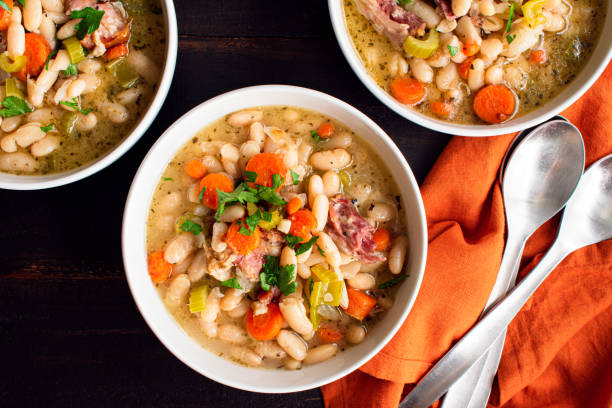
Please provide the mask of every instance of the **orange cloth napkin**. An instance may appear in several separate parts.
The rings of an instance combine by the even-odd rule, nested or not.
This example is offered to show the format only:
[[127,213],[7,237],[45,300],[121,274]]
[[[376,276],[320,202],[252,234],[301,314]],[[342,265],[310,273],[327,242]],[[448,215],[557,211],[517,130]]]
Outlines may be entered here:
[[[354,373],[322,388],[325,404],[327,408],[396,407],[400,400],[428,370],[477,320],[494,284],[505,242],[505,220],[501,193],[497,180],[500,162],[514,135],[488,138],[453,137],[421,188],[428,221],[429,249],[426,271],[416,303],[401,329],[381,352]],[[488,407],[612,407],[612,239],[571,253],[552,273],[510,325],[497,378]],[[612,63],[591,89],[578,101],[562,114],[580,129],[585,140],[587,165],[612,152]],[[558,223],[557,217],[537,230],[527,244],[522,262],[521,277],[534,266],[552,242]]]

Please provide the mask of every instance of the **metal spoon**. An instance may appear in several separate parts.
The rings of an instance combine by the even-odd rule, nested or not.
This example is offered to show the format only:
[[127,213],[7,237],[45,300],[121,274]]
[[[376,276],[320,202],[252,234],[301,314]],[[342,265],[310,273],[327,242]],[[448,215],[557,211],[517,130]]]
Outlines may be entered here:
[[[573,125],[561,120],[542,124],[522,140],[508,161],[502,185],[508,230],[508,237],[496,283],[487,303],[486,312],[491,305],[505,294],[516,279],[516,271],[527,238],[545,222],[562,209],[576,187],[584,169],[584,146],[579,132]],[[435,365],[400,406],[405,407],[427,407],[437,400],[487,349],[482,349],[479,355],[470,360],[461,361],[462,365],[458,365],[461,356],[452,360],[452,364],[444,364],[446,356]],[[477,379],[486,359],[482,359],[474,373]],[[504,336],[498,340],[503,347]],[[486,344],[487,348],[493,343],[492,339]],[[470,393],[460,393],[469,397]]]
[[[505,330],[487,353],[457,381],[449,388],[441,404],[441,408],[482,408],[486,406],[503,349]],[[499,180],[504,196],[506,212],[509,213],[511,203],[506,202],[506,192],[503,181],[506,173],[511,177],[517,177],[516,171],[506,171],[507,165],[511,162],[516,164],[520,157],[515,157],[514,153],[518,150],[521,155],[520,150],[525,148],[522,143],[526,138],[533,137],[537,138],[542,136],[542,127],[547,127],[549,123],[561,120],[570,123],[563,117],[557,116],[550,121],[537,128],[528,129],[519,133],[509,147],[502,161],[500,168]],[[520,261],[520,255],[511,272],[500,269],[494,288],[488,300],[483,313],[485,313],[500,296],[496,298],[495,294],[503,290],[502,296],[506,294],[507,290],[514,286],[518,272]],[[584,162],[584,152],[581,160],[577,160],[573,170],[570,165],[566,170],[582,173]],[[531,236],[537,227],[529,232],[527,236]],[[536,129],[540,129],[539,133],[532,136]],[[561,173],[556,177],[564,177]],[[557,129],[557,125],[551,125]],[[516,170],[516,166],[510,168]]]

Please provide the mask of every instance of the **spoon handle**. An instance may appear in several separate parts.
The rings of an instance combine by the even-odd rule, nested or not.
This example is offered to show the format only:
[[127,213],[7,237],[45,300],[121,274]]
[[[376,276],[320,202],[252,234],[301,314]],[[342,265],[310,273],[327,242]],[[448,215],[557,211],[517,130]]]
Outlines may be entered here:
[[528,276],[523,279],[505,298],[494,306],[450,351],[446,353],[426,375],[400,405],[401,408],[427,408],[432,404],[462,375],[483,355],[521,309],[524,304],[560,261],[567,255],[568,251],[557,245],[557,241]]
[[[515,283],[518,272],[521,257],[526,239],[523,234],[517,235],[510,230],[507,238],[506,245],[495,284],[488,299],[482,314],[483,315],[497,302],[502,298]],[[503,348],[504,335],[500,338],[496,339],[495,343],[486,356],[480,359],[457,381],[449,388],[441,404],[441,408],[465,408],[475,398],[474,391],[480,381],[488,362],[489,358],[496,359],[495,352]],[[489,357],[492,351],[494,355]]]

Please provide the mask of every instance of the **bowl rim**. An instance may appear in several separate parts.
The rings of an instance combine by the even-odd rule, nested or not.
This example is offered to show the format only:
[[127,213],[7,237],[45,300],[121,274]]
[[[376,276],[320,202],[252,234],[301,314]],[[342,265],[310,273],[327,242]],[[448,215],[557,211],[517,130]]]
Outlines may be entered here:
[[[608,47],[603,57],[593,72],[576,91],[563,101],[554,106],[547,104],[537,109],[544,109],[547,105],[551,106],[541,114],[522,123],[515,123],[511,120],[506,123],[493,125],[489,124],[471,125],[457,124],[426,116],[409,108],[395,100],[391,95],[381,88],[367,72],[355,50],[349,33],[345,26],[342,0],[328,0],[328,8],[334,33],[343,55],[358,78],[377,99],[400,116],[428,129],[452,135],[479,137],[493,136],[517,132],[535,126],[548,120],[561,112],[570,106],[587,91],[600,76],[612,58],[612,42]],[[605,40],[604,35],[605,27],[604,25],[593,54]],[[576,81],[583,74],[586,67],[592,60],[592,55],[572,82]],[[612,4],[608,4],[608,12],[612,8]],[[604,22],[610,20],[608,15]]]
[[[302,87],[283,85],[260,85],[242,88],[227,92],[207,100],[193,108],[176,120],[162,135],[151,148],[140,165],[134,177],[127,196],[122,225],[122,254],[126,279],[136,306],[149,327],[162,344],[177,358],[198,373],[219,383],[242,390],[264,393],[285,393],[302,391],[319,387],[334,381],[356,370],[377,354],[391,339],[401,327],[416,301],[425,271],[428,237],[425,210],[418,184],[406,159],[390,137],[374,122],[364,114],[347,103],[325,93]],[[136,228],[143,228],[142,217],[132,213],[138,206],[137,202],[142,200],[142,196],[137,196],[138,185],[151,184],[151,196],[158,182],[147,181],[148,173],[146,172],[149,162],[165,140],[171,138],[181,123],[197,119],[198,113],[217,103],[236,98],[247,93],[265,93],[267,92],[287,93],[291,92],[313,99],[323,99],[352,114],[367,127],[371,129],[390,150],[398,164],[416,199],[414,203],[418,216],[418,220],[412,220],[413,224],[419,223],[417,236],[421,242],[411,242],[411,246],[420,246],[423,251],[416,253],[418,258],[415,268],[410,270],[410,274],[417,274],[413,290],[399,319],[394,322],[391,329],[376,346],[366,352],[354,363],[330,376],[300,386],[290,385],[282,386],[271,384],[264,387],[247,385],[219,374],[207,367],[200,367],[178,348],[172,342],[157,326],[155,320],[159,319],[146,307],[149,299],[145,293],[145,288],[138,287],[136,274],[146,269],[146,260],[136,259],[140,256],[129,249],[127,244],[136,232]],[[186,139],[171,153],[170,160],[185,143]],[[165,168],[167,162],[154,165]],[[248,368],[256,372],[262,372],[257,368]],[[264,103],[258,106],[278,105]],[[202,123],[200,129],[208,124]],[[190,337],[185,331],[184,336]]]
[[169,91],[175,71],[178,48],[178,34],[176,13],[173,0],[162,0],[161,4],[164,17],[166,32],[166,54],[162,76],[154,96],[145,113],[137,124],[125,138],[111,149],[98,158],[86,163],[82,166],[59,173],[54,173],[46,175],[18,175],[0,172],[0,188],[14,190],[36,190],[56,187],[75,182],[92,175],[102,170],[113,163],[125,154],[144,134],[149,128],[161,109]]

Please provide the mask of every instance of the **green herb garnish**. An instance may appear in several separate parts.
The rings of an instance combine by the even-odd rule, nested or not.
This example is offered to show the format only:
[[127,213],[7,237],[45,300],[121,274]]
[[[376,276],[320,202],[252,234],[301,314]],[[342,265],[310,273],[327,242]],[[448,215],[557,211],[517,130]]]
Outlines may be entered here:
[[3,109],[0,109],[0,115],[4,118],[12,117],[17,116],[23,114],[32,112],[32,110],[27,103],[23,100],[15,96],[7,96],[2,102]]
[[292,248],[296,248],[294,247],[299,244],[302,240],[302,238],[300,237],[295,236],[291,234],[287,234],[284,238],[287,243],[288,246]]
[[293,185],[295,185],[299,184],[300,180],[300,178],[298,173],[291,169],[290,168],[290,173],[293,181]]
[[401,282],[409,276],[406,275],[402,275],[395,278],[389,280],[380,284],[378,288],[381,289],[385,289],[393,286]]
[[26,7],[25,0],[18,0],[16,1],[22,5],[22,7]]
[[60,101],[59,103],[72,108],[84,115],[86,115],[94,110],[92,109],[86,109],[84,110],[80,108],[79,107],[78,101],[76,97],[75,97],[71,99],[73,100],[71,101]]
[[317,249],[321,256],[325,257],[325,253],[321,248],[317,246]]
[[258,176],[256,172],[250,171],[245,171],[244,174],[245,179],[249,182],[255,182]]
[[258,203],[258,198],[255,190],[249,187],[247,183],[242,183],[235,189],[230,193],[223,192],[217,188],[218,204],[217,213],[216,211],[215,217],[218,221],[219,216],[223,215],[226,205],[232,203],[239,203],[244,204],[248,202]]
[[69,64],[67,68],[65,70],[61,70],[61,73],[66,76],[70,76],[78,74],[77,73],[77,67],[73,64]]
[[507,39],[508,44],[512,43],[516,37],[516,34],[512,35],[514,36],[507,35],[506,37],[506,41]]
[[80,41],[88,34],[92,33],[99,28],[100,23],[105,12],[102,10],[97,10],[91,7],[86,7],[81,10],[73,10],[69,16],[74,19],[80,18],[82,19],[79,23],[74,26],[75,30],[77,30],[76,36]]
[[272,256],[266,256],[266,261],[260,274],[260,282],[261,288],[265,291],[270,290],[272,286],[277,286],[284,295],[289,295],[295,292],[297,286],[297,282],[295,282],[295,266],[294,264],[279,267],[279,258]]
[[40,127],[41,130],[46,133],[53,129],[54,125],[55,124],[50,124],[47,126]]
[[181,227],[182,230],[187,232],[191,232],[195,235],[199,235],[202,231],[202,227],[201,225],[190,220],[185,220]]
[[458,52],[458,47],[456,46],[448,45],[447,47],[451,56],[452,57],[456,56],[456,55]]
[[9,7],[7,3],[1,0],[0,1],[0,7],[1,7],[5,10],[10,13],[11,12],[12,12],[11,8]]
[[55,50],[49,54],[46,60],[45,65],[45,70],[49,70],[49,65],[50,59],[58,53],[58,50]]
[[[511,3],[510,6],[510,12],[509,17],[506,28],[506,32],[510,32],[511,27],[514,16],[515,7],[514,3]],[[511,41],[508,41],[508,43],[511,43]]]
[[305,243],[299,245],[296,251],[296,255],[300,255],[306,252],[312,248],[312,247],[317,241],[319,237],[317,236],[310,239],[310,240]]
[[237,280],[236,277],[233,277],[233,278],[223,281],[220,282],[220,285],[227,287],[238,289],[243,289]]
[[319,134],[318,134],[316,130],[311,130],[311,136],[313,139],[315,143],[321,142],[320,141],[321,139]]
[[[174,179],[170,177],[166,177],[162,180],[167,181],[171,181]],[[201,203],[201,200],[200,201]]]

